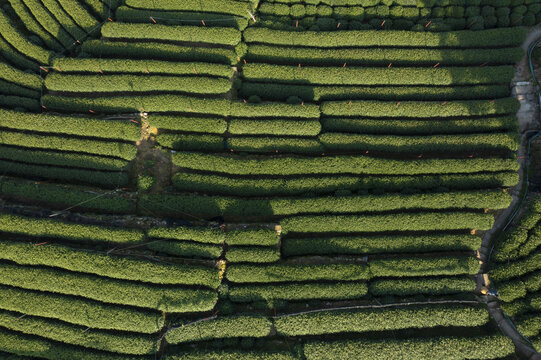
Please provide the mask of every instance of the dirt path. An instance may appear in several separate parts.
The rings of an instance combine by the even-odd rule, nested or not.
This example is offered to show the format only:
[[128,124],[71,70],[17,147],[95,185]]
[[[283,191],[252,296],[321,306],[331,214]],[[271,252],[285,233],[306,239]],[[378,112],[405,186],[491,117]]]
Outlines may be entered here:
[[[521,137],[521,145],[517,153],[520,166],[519,172],[520,178],[519,184],[508,191],[513,199],[511,205],[504,211],[500,213],[494,224],[493,228],[484,234],[482,245],[479,251],[480,259],[482,263],[481,270],[478,276],[478,289],[484,286],[490,287],[490,283],[486,284],[483,275],[487,273],[493,241],[502,231],[512,213],[521,200],[521,192],[525,187],[525,174],[527,163],[526,153],[528,138],[540,130],[541,124],[539,110],[539,102],[534,87],[530,82],[531,77],[527,57],[526,55],[516,66],[516,75],[512,82],[512,95],[518,99],[521,105],[517,115]],[[498,297],[490,295],[481,295],[481,301],[487,303],[490,315],[495,320],[502,332],[514,342],[518,354],[524,359],[541,360],[541,355],[535,351],[527,344],[511,322],[505,316],[500,307]],[[531,30],[522,46],[526,52],[531,44],[541,37],[541,27],[536,27]]]

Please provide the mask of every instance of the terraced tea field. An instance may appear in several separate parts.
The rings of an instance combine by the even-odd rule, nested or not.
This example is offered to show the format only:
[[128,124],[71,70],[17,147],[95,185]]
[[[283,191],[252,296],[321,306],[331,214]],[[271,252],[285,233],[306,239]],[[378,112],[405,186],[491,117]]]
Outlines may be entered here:
[[[528,0],[152,0],[0,0],[0,359],[168,360],[471,359],[539,359],[540,337],[538,203],[530,199],[508,230],[495,232],[518,190],[521,138],[516,114],[521,105],[509,88],[526,54],[522,47],[530,27],[541,22],[541,2]],[[520,331],[507,332],[493,313],[499,306]],[[489,260],[482,247],[495,244]]]

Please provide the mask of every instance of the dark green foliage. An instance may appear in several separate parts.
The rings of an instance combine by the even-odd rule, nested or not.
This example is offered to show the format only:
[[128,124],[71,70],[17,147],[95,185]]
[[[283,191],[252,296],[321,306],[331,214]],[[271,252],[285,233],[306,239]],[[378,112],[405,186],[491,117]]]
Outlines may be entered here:
[[227,124],[226,120],[219,118],[203,118],[180,116],[163,115],[155,114],[150,114],[149,119],[150,124],[160,129],[174,130],[179,131],[203,133],[208,133],[223,134],[227,129]]
[[[0,178],[0,193],[7,198],[23,199],[34,203],[39,202],[44,202],[50,204],[61,205],[65,207],[76,206],[75,209],[81,209],[115,213],[131,213],[135,211],[135,203],[132,199],[114,194],[109,195],[105,195],[100,190],[93,188],[87,190],[86,188],[70,187],[54,184],[49,184],[19,179],[12,179],[5,177]],[[104,195],[98,198],[96,194]]]
[[123,159],[130,160],[135,157],[137,150],[133,143],[113,142],[76,138],[69,138],[61,136],[57,136],[38,134],[22,133],[3,130],[0,134],[0,144],[7,145],[20,146],[45,149],[51,149],[63,151],[79,151],[85,153],[116,157]]
[[195,73],[198,75],[231,78],[233,74],[231,67],[224,64],[215,64],[203,62],[172,62],[147,59],[143,60],[129,59],[111,59],[89,58],[56,58],[53,63],[54,67],[60,69],[63,73],[80,72],[96,74],[99,69],[107,74],[110,73],[126,73],[142,75],[153,74],[186,75],[192,75]]
[[121,280],[52,268],[34,267],[4,264],[0,266],[0,284],[15,286],[26,289],[76,296],[94,300],[101,302],[145,308],[177,313],[182,312],[208,311],[213,308],[217,300],[216,292],[208,289],[187,289],[179,287],[167,287],[131,281]]
[[387,215],[341,216],[301,216],[286,218],[281,220],[284,232],[344,232],[348,233],[353,232],[374,232],[397,231],[423,231],[430,228],[432,231],[441,230],[476,229],[483,230],[487,230],[491,228],[493,224],[493,215],[489,214],[472,213],[464,212],[443,212],[439,213],[402,213]]
[[226,260],[232,263],[238,262],[261,263],[269,263],[278,261],[280,258],[280,251],[278,248],[274,248],[255,246],[229,246],[225,254]]
[[402,339],[381,339],[376,340],[366,339],[325,342],[321,341],[307,343],[304,348],[304,354],[308,360],[314,360],[324,358],[336,360],[353,358],[361,360],[373,359],[385,354],[389,356],[396,356],[408,360],[425,360],[432,359],[436,356],[447,359],[457,360],[466,358],[498,358],[507,356],[514,352],[514,345],[510,339],[501,334],[470,337],[426,337]]
[[258,42],[285,45],[327,47],[371,46],[440,47],[458,47],[463,48],[511,46],[521,45],[525,35],[525,30],[521,28],[499,29],[471,32],[466,31],[456,32],[433,33],[427,32],[413,33],[405,31],[387,31],[383,32],[371,31],[347,31],[320,33],[310,31],[304,32],[272,30],[259,27],[253,27],[245,30],[243,35],[247,42]]
[[388,330],[395,330],[409,328],[428,328],[440,326],[479,326],[488,322],[488,312],[482,307],[477,307],[462,305],[423,305],[415,306],[388,308],[379,308],[339,311],[325,311],[279,317],[273,321],[278,334],[289,336],[330,334],[344,332],[362,332]]
[[0,112],[0,126],[7,128],[21,130],[28,130],[42,132],[94,137],[134,141],[140,139],[140,128],[135,124],[125,120],[121,121],[105,120],[93,117],[75,116],[63,116],[48,114],[39,114],[25,113],[1,109]]
[[326,133],[319,135],[319,140],[327,151],[353,150],[360,151],[371,150],[389,152],[437,152],[494,151],[502,150],[509,151],[516,151],[519,145],[518,134],[514,133],[466,134],[452,135],[412,136],[374,135],[362,135],[339,133]]
[[178,92],[198,94],[224,94],[231,89],[231,82],[225,78],[220,78],[200,76],[172,76],[150,75],[80,75],[56,73],[52,73],[45,78],[45,85],[49,91],[53,91],[57,93],[67,93],[71,92],[80,93],[125,93],[130,92],[135,93],[139,92],[144,93],[169,91],[167,92]]
[[394,253],[440,251],[450,251],[455,250],[472,251],[478,249],[481,244],[481,239],[477,236],[472,235],[440,234],[435,234],[427,235],[418,235],[410,236],[406,235],[378,236],[353,236],[333,237],[327,238],[321,237],[299,238],[291,238],[287,237],[282,240],[282,253],[286,256],[291,256],[315,254],[323,255],[340,254],[374,254],[388,252]]
[[21,265],[35,265],[52,266],[68,270],[93,274],[118,279],[141,281],[157,284],[187,284],[202,285],[215,288],[219,285],[218,271],[212,268],[198,265],[169,264],[142,260],[131,257],[120,257],[103,253],[84,250],[77,250],[58,245],[36,246],[32,243],[3,241],[0,245],[0,258],[12,261]]
[[127,0],[125,5],[136,8],[163,10],[171,11],[173,10],[192,11],[196,9],[203,12],[212,12],[236,15],[244,17],[248,16],[247,11],[250,10],[250,2],[246,1],[232,1],[210,0],[206,1],[203,3],[197,0],[188,0],[180,2],[173,2],[166,0],[156,0],[151,4],[143,0]]
[[199,43],[203,43],[227,45],[235,46],[241,41],[241,32],[232,28],[219,28],[192,26],[171,26],[156,24],[138,24],[107,22],[101,29],[102,36],[108,39],[115,39],[113,38],[126,39],[158,40],[181,41]]
[[68,296],[51,294],[8,287],[0,286],[0,308],[4,310],[13,311],[31,315],[61,320],[69,323],[99,329],[105,329],[146,333],[150,334],[159,331],[165,321],[158,312],[148,312],[115,305],[109,305]]
[[5,174],[9,174],[26,177],[52,179],[68,182],[81,182],[95,186],[99,185],[104,187],[117,189],[120,186],[127,186],[130,179],[126,172],[104,172],[93,170],[85,170],[45,166],[19,163],[0,160],[0,166]]
[[206,258],[215,259],[219,258],[222,252],[222,246],[203,244],[186,242],[170,241],[161,240],[157,241],[151,242],[146,246],[150,249],[159,252],[181,257]]
[[248,45],[247,61],[268,62],[294,65],[303,64],[301,65],[341,66],[345,63],[350,66],[387,66],[391,61],[394,66],[408,65],[413,66],[432,66],[439,62],[441,66],[458,65],[462,66],[469,65],[480,65],[487,61],[491,64],[512,64],[523,57],[524,51],[518,47],[487,49],[478,48],[474,49],[442,49],[419,48],[414,49],[386,47],[367,48],[343,47],[339,48],[287,47],[282,47],[264,44],[253,44]]
[[231,282],[238,283],[265,283],[299,281],[332,280],[365,280],[369,278],[369,272],[368,267],[364,264],[348,263],[350,264],[332,264],[310,265],[290,265],[286,264],[266,265],[232,264],[228,266],[226,276]]
[[192,47],[181,45],[171,44],[167,44],[159,42],[133,42],[111,41],[105,41],[101,40],[88,40],[83,43],[82,47],[82,51],[97,57],[116,57],[120,56],[128,58],[139,59],[145,59],[149,58],[156,59],[174,61],[204,61],[212,63],[229,64],[236,64],[237,60],[237,55],[234,50],[227,48],[222,48]]
[[243,67],[243,76],[247,79],[274,83],[278,82],[287,83],[306,84],[347,85],[453,85],[508,83],[514,75],[514,69],[510,66],[506,66],[475,68],[471,67],[429,68],[396,67],[386,68],[344,67],[330,67],[326,68],[289,66],[266,64],[248,64]]
[[370,260],[369,265],[370,272],[372,277],[411,277],[415,276],[446,275],[472,275],[477,274],[480,268],[479,260],[471,256],[441,256],[443,257],[425,258],[389,258]]
[[254,302],[263,300],[268,301],[282,300],[295,301],[316,299],[337,300],[360,299],[369,292],[366,283],[362,282],[335,282],[331,284],[319,283],[285,284],[277,285],[253,285],[235,286],[231,287],[229,294],[230,299],[235,302]]
[[184,168],[209,171],[220,173],[244,175],[263,175],[328,174],[398,174],[404,175],[427,174],[472,173],[483,171],[491,172],[495,171],[516,170],[519,166],[514,159],[485,159],[481,158],[465,159],[434,159],[400,160],[377,158],[372,158],[368,156],[341,156],[309,157],[270,157],[260,158],[252,156],[236,157],[217,154],[187,153],[175,153],[173,157],[173,163]]
[[168,331],[165,337],[168,343],[174,344],[199,341],[204,340],[217,338],[240,337],[264,337],[270,334],[272,322],[265,317],[254,315],[238,315],[240,316],[222,317],[181,325],[177,328],[172,329]]
[[484,100],[457,101],[441,103],[439,102],[401,102],[399,106],[396,106],[396,102],[370,101],[354,101],[350,104],[344,101],[328,102],[324,102],[321,107],[322,114],[329,116],[357,116],[361,114],[368,117],[416,117],[421,118],[444,117],[484,116],[502,114],[515,114],[518,110],[519,104],[517,100],[513,98],[504,98],[492,101]]
[[436,189],[441,187],[460,190],[467,189],[477,189],[514,186],[518,181],[518,174],[514,172],[507,172],[483,174],[407,176],[365,176],[361,177],[347,176],[322,176],[318,177],[308,176],[293,178],[286,177],[278,179],[269,178],[265,179],[238,178],[221,175],[211,175],[182,172],[178,172],[173,177],[173,185],[180,190],[213,193],[225,195],[248,196],[276,196],[299,195],[307,193],[321,194],[332,193],[339,190],[357,191],[379,189],[386,191],[401,191],[405,189],[421,189],[425,190]]
[[466,118],[450,120],[417,120],[401,119],[391,120],[387,119],[383,120],[364,118],[322,118],[322,125],[324,130],[328,131],[366,134],[405,135],[417,134],[421,135],[438,134],[469,134],[477,132],[493,132],[509,130],[516,130],[517,120],[515,116],[508,116],[504,117],[486,117],[479,119],[470,119]]
[[156,342],[153,336],[130,334],[116,334],[98,330],[85,330],[85,327],[71,325],[62,322],[38,317],[28,316],[21,318],[19,314],[4,311],[0,311],[0,325],[5,328],[27,334],[36,335],[45,338],[63,342],[64,343],[124,354],[152,354],[156,352]]
[[428,277],[403,279],[397,280],[393,279],[387,280],[374,280],[370,282],[369,287],[370,293],[375,296],[384,296],[388,295],[405,296],[422,294],[433,295],[444,295],[462,293],[470,293],[475,291],[476,285],[474,280],[470,277],[465,276],[461,277],[457,276],[447,277],[426,278]]
[[123,244],[136,243],[143,241],[144,235],[142,231],[135,229],[106,227],[102,226],[73,223],[66,222],[49,218],[36,218],[13,215],[2,213],[0,216],[0,231],[7,233],[13,233],[25,236],[55,238],[78,242],[106,242]]

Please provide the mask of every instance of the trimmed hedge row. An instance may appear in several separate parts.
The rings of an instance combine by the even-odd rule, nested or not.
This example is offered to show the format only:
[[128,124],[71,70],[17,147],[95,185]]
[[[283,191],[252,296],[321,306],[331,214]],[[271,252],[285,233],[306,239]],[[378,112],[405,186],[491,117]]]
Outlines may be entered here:
[[493,29],[478,31],[456,31],[436,33],[426,32],[365,30],[359,31],[319,32],[307,31],[289,31],[275,30],[259,27],[249,27],[243,33],[244,38],[247,43],[258,43],[282,45],[293,45],[297,47],[309,46],[329,48],[340,47],[351,47],[355,46],[364,47],[370,46],[377,47],[397,47],[458,48],[477,48],[519,46],[525,38],[526,30],[519,27],[499,29]]
[[4,109],[0,109],[0,127],[12,129],[37,131],[41,132],[65,134],[112,139],[118,139],[130,141],[137,141],[140,137],[140,128],[135,124],[126,120],[122,121],[104,120],[90,117],[68,116],[63,116],[48,114],[37,114],[17,112]]
[[230,134],[237,135],[270,135],[279,136],[283,135],[290,136],[317,136],[321,130],[321,123],[317,120],[300,120],[282,119],[262,120],[240,119],[230,119],[228,130]]
[[235,350],[222,350],[218,351],[206,350],[198,350],[177,354],[167,355],[165,359],[168,360],[198,360],[202,359],[211,360],[298,360],[297,356],[287,353],[252,351],[248,352]]
[[270,263],[278,261],[280,258],[280,249],[276,248],[263,247],[257,246],[246,246],[232,247],[230,246],[227,250],[225,254],[226,260],[232,263],[242,262],[257,263]]
[[369,260],[369,269],[372,277],[402,277],[425,276],[458,275],[472,275],[477,274],[480,268],[479,261],[472,256],[441,256],[443,257],[425,258],[412,257],[410,258],[388,258]]
[[280,284],[280,286],[272,285],[258,285],[234,286],[229,289],[229,298],[234,302],[249,302],[281,300],[295,301],[319,299],[332,300],[343,300],[358,299],[364,297],[368,292],[368,288],[365,282],[336,282],[332,284],[318,283],[292,284]]
[[390,120],[388,119],[382,120],[362,118],[321,118],[322,126],[325,131],[344,132],[350,132],[363,134],[408,135],[417,134],[421,135],[436,134],[463,134],[487,132],[493,132],[509,130],[516,131],[517,127],[517,120],[515,116],[506,116],[502,117],[487,117],[480,119],[470,119],[466,118],[453,120],[416,120],[402,119]]
[[476,288],[475,282],[471,277],[463,276],[452,276],[454,277],[422,278],[412,278],[396,280],[374,280],[369,283],[369,293],[375,296],[385,296],[389,295],[402,296],[406,296],[423,294],[432,295],[445,295],[463,293],[473,293]]
[[82,39],[87,35],[72,18],[60,4],[57,0],[42,0],[43,3],[47,9],[61,25],[74,39]]
[[54,17],[41,1],[35,0],[23,0],[24,4],[29,10],[40,25],[66,48],[67,48],[74,42],[74,38],[70,35]]
[[401,191],[405,189],[416,189],[431,190],[443,187],[444,188],[460,190],[479,189],[514,186],[518,181],[518,174],[514,172],[505,172],[484,174],[450,175],[402,176],[366,176],[362,177],[342,176],[309,177],[269,179],[232,178],[227,176],[178,172],[172,177],[173,185],[179,190],[242,196],[265,196],[274,195],[278,196],[331,193],[338,191],[363,191],[377,189],[381,189],[385,191]]
[[156,40],[181,41],[195,43],[203,43],[234,46],[241,42],[241,32],[235,29],[222,27],[219,28],[182,25],[180,26],[174,26],[155,24],[135,24],[110,22],[103,25],[101,29],[102,36],[106,39],[125,39],[148,40]]
[[[307,214],[344,213],[377,212],[404,209],[414,210],[419,209],[501,209],[509,206],[511,199],[509,195],[501,191],[493,192],[483,191],[479,192],[450,193],[373,195],[357,196],[341,196],[306,198],[288,198],[250,199],[227,197],[215,197],[196,195],[148,195],[139,199],[145,203],[158,200],[168,210],[177,209],[181,212],[188,212],[205,216],[215,216],[222,215],[235,217],[262,217]],[[151,205],[143,205],[151,209],[156,207]]]
[[504,150],[513,152],[518,149],[520,141],[519,135],[515,132],[507,133],[492,133],[448,135],[399,136],[395,135],[371,135],[339,133],[324,133],[319,135],[319,140],[326,149],[331,151],[334,150],[342,151],[353,150],[371,150],[389,152],[452,152],[475,151],[489,151]]
[[148,2],[140,0],[127,0],[125,5],[133,8],[172,11],[195,11],[221,13],[241,16],[242,17],[248,17],[247,11],[251,10],[250,2],[246,1],[232,1],[210,0],[203,2],[196,0],[187,0],[180,2],[172,2],[165,0],[155,0],[150,8]]
[[489,359],[502,358],[514,353],[514,345],[509,338],[501,334],[469,337],[426,337],[402,339],[365,339],[334,341],[324,341],[308,342],[304,347],[304,354],[307,360],[313,360],[325,358],[330,360],[349,359],[370,360],[385,354],[390,357],[403,358],[409,360],[427,360],[437,358],[455,360],[467,358],[476,359]]
[[405,329],[410,328],[432,328],[440,326],[480,326],[486,324],[489,320],[488,313],[485,308],[479,306],[453,305],[449,304],[443,305],[429,305],[387,308],[376,308],[340,311],[324,311],[305,314],[291,315],[275,318],[274,325],[278,334],[288,336],[331,334],[345,332],[362,332]]
[[405,213],[381,215],[371,215],[357,216],[353,215],[345,216],[301,216],[286,218],[281,220],[281,224],[283,228],[283,232],[297,232],[301,233],[314,232],[343,232],[347,233],[356,232],[413,231],[424,231],[428,229],[432,231],[443,230],[476,229],[483,230],[487,230],[491,228],[494,222],[493,215],[468,212],[443,212],[441,213]]
[[247,64],[242,67],[243,78],[254,79],[261,82],[336,85],[334,84],[347,85],[454,85],[508,83],[514,75],[514,70],[512,66],[460,67],[425,68],[415,67],[393,67],[389,68],[381,67],[376,68],[360,67],[305,67],[264,64]]
[[473,251],[479,248],[481,244],[481,240],[478,236],[466,234],[453,234],[437,233],[428,235],[390,235],[368,236],[348,236],[324,238],[313,237],[307,238],[286,238],[282,240],[282,254],[286,256],[311,255],[351,254],[352,255],[386,253],[386,252],[407,253],[438,251]]
[[24,72],[9,65],[3,62],[0,62],[0,79],[31,89],[36,90],[40,90],[42,85],[42,80],[40,76],[36,74],[28,73]]
[[[4,177],[0,179],[0,193],[7,198],[24,199],[34,203],[41,202],[65,206],[76,206],[75,209],[81,209],[112,213],[128,214],[135,212],[135,201],[126,197],[114,195],[106,195],[102,191],[93,188],[90,192],[84,188],[68,187],[56,184],[52,184],[38,183],[34,181],[28,181],[21,179],[12,179]],[[96,194],[103,195],[98,198]]]
[[517,112],[520,105],[516,99],[511,97],[493,100],[482,100],[454,101],[446,103],[434,102],[419,102],[413,101],[401,102],[398,107],[396,102],[372,101],[353,101],[350,103],[345,101],[325,102],[321,105],[321,111],[323,115],[332,116],[359,116],[359,114],[368,117],[385,117],[424,118],[447,117],[484,116],[490,115],[505,114],[513,114]]
[[20,176],[25,176],[33,178],[37,177],[42,178],[60,180],[68,182],[81,182],[95,186],[100,186],[110,188],[116,188],[128,185],[131,177],[125,172],[118,172],[114,173],[108,172],[102,172],[94,170],[85,170],[35,165],[25,164],[14,162],[0,160],[0,166],[5,174],[10,174]]
[[521,216],[519,221],[514,228],[509,229],[509,231],[503,233],[496,239],[494,251],[492,256],[493,262],[508,262],[526,256],[536,249],[541,243],[541,227],[538,227],[541,216],[537,204],[537,200],[533,200],[528,204],[528,208]]
[[198,134],[162,134],[157,139],[158,144],[164,147],[176,150],[203,151],[213,151],[218,152],[224,150],[224,138],[218,135]]
[[156,340],[153,336],[133,334],[118,334],[97,330],[87,330],[83,327],[68,324],[54,320],[29,316],[22,317],[18,314],[2,311],[0,311],[0,325],[10,330],[21,332],[25,334],[34,335],[68,344],[123,354],[153,354],[157,351]]
[[513,159],[486,159],[482,158],[464,159],[435,159],[401,160],[378,158],[372,158],[368,156],[346,156],[304,157],[261,157],[249,156],[237,157],[218,154],[188,153],[177,153],[172,156],[174,164],[182,168],[215,172],[220,173],[242,175],[289,175],[312,174],[373,174],[392,175],[441,174],[487,172],[518,170],[518,163]]
[[171,344],[175,344],[199,341],[218,338],[245,337],[264,337],[270,334],[272,325],[271,321],[265,317],[256,315],[240,315],[236,316],[220,317],[214,319],[185,324],[169,330],[165,336],[166,341]]
[[106,303],[153,309],[173,313],[207,311],[211,310],[217,301],[217,296],[214,291],[206,289],[185,289],[177,287],[166,287],[89,275],[51,268],[32,267],[4,264],[0,264],[0,283],[21,288],[82,297]]
[[427,101],[441,101],[477,99],[492,99],[510,96],[510,91],[508,85],[440,86],[436,87],[428,86],[360,86],[306,85],[253,82],[248,80],[243,82],[239,91],[239,96],[246,98],[256,95],[266,100],[285,101],[292,96],[298,97],[305,101],[363,100],[404,101],[422,100]]
[[201,118],[195,117],[177,116],[154,114],[150,114],[148,119],[151,125],[160,129],[190,132],[217,134],[222,134],[226,132],[228,126],[226,120],[221,118]]
[[[159,24],[176,25],[183,24],[192,25],[200,23],[203,18],[205,22],[204,26],[213,27],[232,27],[242,31],[247,27],[249,20],[243,17],[233,17],[227,14],[221,14],[205,12],[181,11],[171,10],[167,11],[150,8],[138,9],[122,5],[116,9],[115,13],[117,21],[126,22],[149,23],[151,15]],[[243,13],[242,16],[248,15],[247,13]]]
[[111,41],[105,41],[101,40],[91,40],[85,41],[82,45],[82,51],[95,57],[118,57],[138,59],[149,59],[147,58],[175,61],[200,61],[212,63],[217,63],[233,65],[237,63],[238,59],[236,52],[232,49],[226,48],[191,47],[183,45],[167,44],[156,42],[133,42]]
[[234,73],[230,66],[223,64],[214,64],[203,62],[173,62],[148,59],[144,60],[126,59],[77,58],[56,58],[53,63],[54,67],[59,69],[64,73],[76,72],[79,73],[96,73],[99,69],[105,73],[151,74],[190,75],[201,75],[231,78]]
[[90,111],[110,113],[127,112],[138,112],[144,110],[148,112],[176,112],[212,114],[225,116],[229,114],[230,106],[230,101],[225,99],[208,99],[169,94],[165,95],[131,96],[108,96],[92,98],[86,97],[80,97],[62,96],[46,94],[42,98],[42,103],[49,108],[67,111]]
[[[60,42],[49,33],[43,27],[36,19],[29,9],[25,4],[23,0],[10,0],[9,2],[16,15],[18,16],[23,26],[31,32],[37,35],[39,39],[38,41],[43,42],[45,48],[45,46],[58,53],[62,52],[64,48]],[[35,67],[35,71],[39,71],[39,67]]]
[[541,251],[539,250],[529,255],[528,256],[516,261],[502,263],[498,265],[494,266],[490,273],[492,279],[498,281],[502,281],[512,279],[510,278],[521,276],[534,271],[541,269]]
[[48,360],[71,360],[75,359],[86,360],[141,360],[141,357],[130,356],[111,353],[100,352],[50,341],[41,338],[26,336],[19,333],[9,331],[0,328],[0,347],[7,352],[23,356],[27,356],[31,358],[37,355]]
[[511,302],[517,299],[521,298],[526,297],[528,293],[532,293],[537,292],[541,289],[541,269],[534,272],[523,277],[519,278],[509,282],[498,283],[498,293],[499,299],[505,302]]
[[39,65],[35,62],[26,57],[13,48],[4,38],[0,37],[0,54],[4,59],[12,64],[22,70],[30,70],[34,72],[39,71]]
[[234,283],[269,283],[299,281],[336,280],[342,281],[343,280],[365,280],[370,278],[368,265],[355,263],[308,265],[294,265],[281,263],[270,265],[233,264],[228,266],[226,274],[227,279]]
[[29,89],[20,85],[5,81],[0,79],[0,94],[20,96],[21,97],[26,97],[38,99],[40,96],[40,92],[36,90]]
[[62,295],[50,294],[15,288],[0,286],[0,309],[19,312],[24,314],[61,320],[73,324],[85,326],[97,329],[105,329],[136,332],[152,334],[158,332],[164,324],[164,317],[158,313],[145,312],[115,305],[107,305],[87,300]]
[[190,257],[201,258],[218,259],[223,251],[221,246],[187,242],[169,241],[162,241],[150,242],[147,246],[150,250],[182,257]]
[[[12,147],[8,147],[0,145],[0,158],[12,161],[16,161],[26,163],[32,163],[42,165],[50,165],[68,167],[84,168],[109,171],[118,171],[125,170],[129,167],[129,163],[123,159],[113,158],[109,158],[98,156],[85,154],[67,153],[63,153],[41,150],[34,150],[26,148]],[[114,176],[114,173],[110,173],[110,176]]]
[[82,242],[88,241],[93,242],[100,242],[126,244],[138,243],[144,241],[144,233],[140,230],[135,229],[117,228],[85,224],[69,223],[63,221],[46,218],[37,218],[12,215],[4,213],[0,215],[0,232],[19,234],[25,236],[65,239],[69,241]]
[[78,2],[74,0],[57,0],[61,5],[67,11],[77,24],[87,32],[91,31],[94,28],[100,24],[88,11],[83,5]]
[[271,153],[280,152],[302,154],[320,154],[325,150],[319,140],[313,139],[294,138],[286,137],[272,137],[238,137],[228,138],[226,143],[227,149],[231,149],[235,151],[246,152],[266,152]]
[[67,93],[71,92],[80,93],[91,93],[140,92],[146,93],[150,92],[169,91],[174,91],[198,94],[223,94],[227,92],[231,89],[231,83],[229,79],[200,76],[172,76],[150,75],[77,75],[71,74],[51,73],[45,79],[45,85],[49,91],[53,91],[59,93]]
[[73,138],[68,138],[60,136],[56,136],[35,134],[28,134],[3,130],[0,134],[0,144],[18,146],[57,150],[64,151],[73,151],[101,155],[122,158],[122,159],[131,160],[135,157],[137,150],[134,144],[128,143],[110,142],[104,141]]
[[200,227],[190,227],[180,226],[178,227],[153,227],[148,230],[148,236],[154,238],[184,240],[194,241],[202,243],[219,244],[226,243],[230,245],[249,245],[270,246],[277,245],[279,241],[279,237],[274,229],[266,228],[246,228],[229,230],[225,232],[221,231],[216,228]]
[[217,269],[196,265],[184,265],[178,264],[174,265],[141,260],[136,258],[122,257],[84,250],[78,250],[58,245],[36,246],[30,243],[5,241],[0,244],[0,259],[9,260],[21,265],[37,265],[57,267],[67,270],[88,273],[118,279],[138,281],[157,284],[177,284],[200,285],[216,288],[220,282]]
[[232,101],[231,104],[230,116],[234,117],[254,119],[255,118],[294,118],[319,119],[320,115],[320,110],[318,104],[296,104],[274,103],[244,103],[240,101]]
[[148,229],[147,235],[152,238],[167,239],[184,240],[220,245],[225,242],[225,234],[217,228],[204,227],[178,226],[176,227],[153,227]]
[[18,96],[13,96],[7,95],[9,96],[0,95],[0,105],[4,107],[16,109],[20,109],[22,108],[27,110],[36,112],[41,109],[40,103],[38,99],[24,97]]
[[530,315],[526,315],[525,317],[521,317],[518,321],[517,328],[520,333],[525,336],[530,337],[535,337],[541,333],[541,314]]
[[[396,66],[402,66],[406,65],[413,66],[432,66],[439,62],[441,66],[480,65],[486,62],[494,65],[501,64],[513,64],[519,61],[524,55],[524,51],[520,47],[485,49],[480,48],[470,49],[434,49],[421,47],[412,49],[404,48],[381,47],[365,48],[322,48],[319,44],[314,48],[303,47],[262,45],[258,44],[249,44],[246,56],[247,62],[265,62],[296,65],[300,63],[304,65],[341,66],[345,63],[350,66],[386,66],[390,63]],[[378,33],[376,39],[382,34]]]

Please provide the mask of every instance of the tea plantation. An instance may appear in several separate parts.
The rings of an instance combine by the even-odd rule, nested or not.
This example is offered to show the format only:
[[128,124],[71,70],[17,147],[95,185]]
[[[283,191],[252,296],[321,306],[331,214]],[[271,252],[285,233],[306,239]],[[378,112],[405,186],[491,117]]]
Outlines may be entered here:
[[[529,28],[541,22],[541,1],[533,0],[0,0],[0,359],[99,360],[187,360],[500,359],[523,356],[490,315],[482,280],[480,249],[486,233],[512,201],[511,190],[519,181],[519,149],[521,142],[516,114],[520,106],[510,89]],[[503,308],[532,347],[541,350],[540,239],[537,229],[541,208],[535,201],[512,230],[498,233],[488,273]]]

